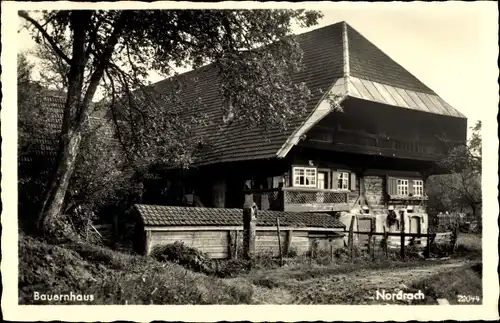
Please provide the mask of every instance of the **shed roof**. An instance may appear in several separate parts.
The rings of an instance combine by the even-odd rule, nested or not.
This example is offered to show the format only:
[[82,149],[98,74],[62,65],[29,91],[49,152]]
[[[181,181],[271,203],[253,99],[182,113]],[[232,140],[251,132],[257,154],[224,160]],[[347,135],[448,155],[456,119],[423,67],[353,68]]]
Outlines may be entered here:
[[[145,226],[242,226],[243,222],[242,218],[243,210],[234,208],[214,208],[192,207],[183,207],[152,205],[135,204],[135,209],[139,214]],[[276,218],[279,218],[281,226],[294,227],[308,227],[340,229],[346,226],[332,215],[321,213],[289,212],[271,211],[265,211],[259,210],[257,213],[257,226],[276,226]]]

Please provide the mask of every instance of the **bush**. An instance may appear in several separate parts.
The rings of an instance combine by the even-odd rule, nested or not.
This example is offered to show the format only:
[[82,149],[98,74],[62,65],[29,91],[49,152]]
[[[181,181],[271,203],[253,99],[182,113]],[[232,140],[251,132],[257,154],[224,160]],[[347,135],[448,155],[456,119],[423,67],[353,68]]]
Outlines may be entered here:
[[176,263],[188,269],[198,272],[202,272],[206,274],[213,274],[214,272],[213,263],[210,257],[206,254],[194,248],[187,246],[182,242],[176,241],[175,243],[161,246],[156,246],[151,253],[151,257],[158,261],[166,262],[167,261]]
[[288,258],[294,258],[298,256],[298,252],[297,248],[296,248],[292,246],[287,252],[285,256]]
[[226,278],[235,277],[244,274],[248,273],[254,266],[253,261],[244,259],[231,259],[229,260],[213,260],[215,266],[214,271],[214,275],[220,278]]

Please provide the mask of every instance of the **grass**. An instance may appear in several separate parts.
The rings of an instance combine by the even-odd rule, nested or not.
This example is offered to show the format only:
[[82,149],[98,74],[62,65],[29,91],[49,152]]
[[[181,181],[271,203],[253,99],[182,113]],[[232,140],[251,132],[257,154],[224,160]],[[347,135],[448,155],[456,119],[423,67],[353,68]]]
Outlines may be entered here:
[[[21,236],[19,242],[19,304],[47,304],[47,301],[34,301],[34,291],[43,294],[66,294],[75,293],[94,296],[93,304],[245,304],[251,302],[253,290],[251,283],[235,283],[189,271],[176,264],[159,262],[147,257],[128,255],[88,244],[78,244],[52,245],[31,237]],[[69,301],[62,301],[57,304],[76,303]]]
[[[414,288],[422,290],[426,296],[425,303],[430,304],[435,304],[435,299],[444,298],[448,300],[452,304],[481,304],[482,296],[482,267],[481,263],[477,263],[467,265],[462,267],[451,269],[439,274],[417,282],[413,284]],[[465,296],[460,297],[459,295]]]
[[454,256],[457,257],[465,257],[469,259],[480,259],[482,256],[482,235],[479,233],[459,233],[457,240],[456,250]]
[[[58,294],[77,293],[94,295],[93,304],[333,304],[369,304],[368,294],[380,286],[393,288],[403,281],[409,286],[424,290],[429,303],[435,302],[435,298],[447,298],[450,302],[457,301],[457,295],[481,295],[480,257],[481,253],[481,235],[459,234],[456,254],[450,260],[428,261],[421,259],[414,253],[409,252],[405,260],[399,259],[398,252],[390,253],[388,258],[378,253],[374,260],[357,250],[355,258],[351,260],[343,249],[336,251],[332,262],[330,253],[318,254],[318,259],[311,260],[303,256],[285,258],[285,267],[279,267],[278,259],[267,253],[258,254],[250,267],[242,260],[214,261],[209,272],[195,272],[170,261],[158,261],[150,257],[131,255],[84,243],[71,243],[55,245],[27,236],[20,235],[19,246],[19,303],[24,304],[43,304],[48,302],[34,301],[32,293]],[[462,259],[474,260],[474,264],[456,268],[442,267],[447,270],[444,274],[437,271],[440,264],[461,263]]]

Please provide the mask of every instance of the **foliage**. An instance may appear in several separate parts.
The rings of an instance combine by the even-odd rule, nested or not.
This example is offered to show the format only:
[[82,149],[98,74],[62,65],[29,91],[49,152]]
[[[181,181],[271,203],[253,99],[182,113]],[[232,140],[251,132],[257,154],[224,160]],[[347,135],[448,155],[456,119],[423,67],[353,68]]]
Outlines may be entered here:
[[[93,302],[84,304],[246,304],[251,302],[253,290],[250,284],[240,282],[236,284],[189,271],[176,264],[156,262],[149,257],[133,256],[85,243],[71,243],[57,246],[26,236],[19,236],[19,304],[47,304],[47,302],[33,300],[34,291],[47,294],[71,294],[94,295]],[[80,302],[62,301],[61,304],[83,304]]]
[[208,255],[194,248],[187,246],[182,242],[177,241],[173,243],[161,246],[156,246],[151,253],[151,257],[159,261],[167,261],[178,264],[188,269],[198,272],[209,273],[213,272],[211,261]]
[[427,184],[427,193],[429,197],[429,207],[432,213],[439,211],[456,211],[461,212],[465,210],[470,212],[479,218],[481,214],[482,195],[481,188],[481,167],[482,159],[481,122],[479,121],[471,128],[472,132],[471,137],[466,145],[460,145],[451,149],[449,153],[439,164],[442,168],[447,170],[451,173],[442,175],[436,175],[429,177]]
[[107,96],[107,115],[112,115],[121,145],[125,148],[128,161],[139,170],[150,164],[163,164],[168,167],[188,167],[201,142],[192,131],[200,121],[184,118],[179,108],[181,104],[195,108],[201,104],[195,94],[192,102],[180,102],[178,93],[183,89],[177,82],[164,93],[150,86],[147,80],[150,71],[157,71],[165,77],[175,75],[175,67],[197,67],[213,62],[220,80],[219,90],[225,103],[226,121],[239,120],[251,126],[257,124],[265,126],[269,124],[285,126],[298,114],[303,112],[309,93],[304,84],[293,84],[291,74],[301,68],[301,54],[296,42],[289,36],[294,23],[307,27],[314,25],[321,16],[319,12],[300,10],[144,10],[103,11],[76,10],[72,11],[44,11],[32,14],[22,10],[18,13],[37,42],[50,48],[58,71],[68,71],[62,79],[68,90],[56,171],[56,175],[43,201],[38,223],[41,230],[58,219],[78,154],[83,130],[93,100],[98,89],[102,89]]

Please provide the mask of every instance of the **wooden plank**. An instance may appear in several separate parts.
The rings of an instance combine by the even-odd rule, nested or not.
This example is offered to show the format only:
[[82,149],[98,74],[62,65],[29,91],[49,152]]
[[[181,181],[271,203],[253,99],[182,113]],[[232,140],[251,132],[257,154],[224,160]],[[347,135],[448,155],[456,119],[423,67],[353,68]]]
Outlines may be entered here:
[[430,110],[427,108],[425,104],[419,97],[416,92],[412,91],[407,91],[408,94],[418,106],[420,111],[429,112],[434,112]]
[[425,103],[429,106],[431,106],[433,111],[438,111],[439,114],[442,114],[447,115],[448,113],[447,109],[441,104],[440,105],[439,100],[436,100],[434,95],[429,94],[425,93],[422,93],[422,94],[426,99]]
[[[256,237],[276,237],[276,227],[274,232],[270,231],[257,231],[256,233]],[[281,234],[283,237],[286,236],[286,232],[281,232]]]
[[201,241],[205,242],[216,241],[227,241],[227,237],[215,237],[209,238],[211,237],[197,238],[191,237],[175,236],[167,237],[157,236],[153,236],[152,239],[160,241],[174,241],[178,240],[187,241]]
[[348,85],[348,94],[351,96],[359,98],[363,98],[362,96],[353,84],[351,80],[351,78],[349,78]]
[[[150,231],[155,234],[158,232],[177,232],[189,230],[194,231],[216,231],[243,230],[243,225],[239,226],[222,226],[218,227],[214,226],[165,226],[153,227],[149,226],[145,227],[144,231]],[[320,231],[324,230],[329,231],[343,231],[343,228],[336,228],[314,227],[294,227],[284,226],[280,228],[284,231],[291,229],[298,232],[307,231]],[[262,231],[274,231],[277,229],[273,226],[257,226],[256,229],[257,232]],[[348,206],[347,204],[344,205]]]
[[384,87],[387,91],[394,99],[397,103],[398,106],[402,107],[409,108],[409,107],[406,102],[396,90],[396,88],[385,84],[383,84]]
[[285,204],[284,211],[291,212],[314,212],[341,211],[349,211],[350,207],[348,203],[325,203],[321,204],[319,203],[317,204]]
[[287,233],[287,236],[285,248],[285,253],[287,253],[287,255],[290,251],[292,246],[293,234],[293,230],[289,230]]
[[353,85],[360,94],[362,99],[374,101],[374,98],[366,88],[363,84],[360,79],[352,77],[350,79]]
[[229,256],[227,252],[215,252],[213,253],[208,253],[208,256],[213,259],[225,259]]
[[403,89],[399,89],[398,93],[402,94],[401,95],[405,100],[408,104],[409,107],[415,110],[420,111],[423,109],[410,97],[409,92],[408,90]]
[[438,109],[439,110],[443,111],[447,111],[447,110],[443,104],[440,99],[437,95],[434,95],[428,94],[428,97]]
[[283,256],[281,244],[281,237],[279,223],[279,218],[276,218],[277,234],[278,242],[279,252],[280,262],[280,266],[283,266]]
[[[407,92],[403,89],[399,88],[395,88],[395,90],[405,102],[406,107],[410,109],[414,109],[413,106],[415,106],[415,102],[412,102],[411,98],[409,97]],[[421,110],[420,107],[419,108],[417,103],[417,110]]]
[[376,82],[372,82],[372,83],[384,99],[386,103],[392,105],[397,106],[398,104],[396,101],[386,89],[382,84]]
[[354,243],[353,239],[354,239],[353,233],[354,227],[355,216],[352,216],[349,228],[348,242],[348,246],[350,251],[350,255],[351,259],[353,255],[353,247]]
[[239,226],[145,226],[145,231],[174,231],[172,232],[187,231],[189,232],[194,231],[215,231],[238,230],[242,230],[243,226],[241,225],[237,225]]
[[438,114],[442,114],[442,110],[441,112],[430,100],[425,93],[415,92],[416,94],[422,101],[430,112],[436,113]]
[[361,81],[365,87],[370,93],[375,100],[376,101],[382,103],[387,103],[383,96],[382,96],[374,85],[373,82],[361,79]]

